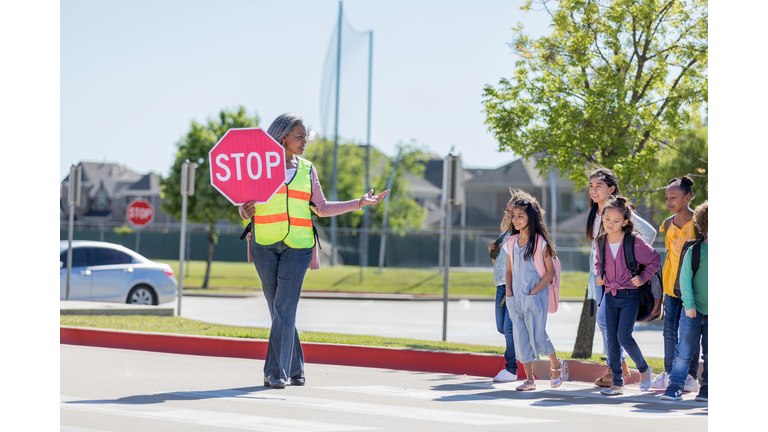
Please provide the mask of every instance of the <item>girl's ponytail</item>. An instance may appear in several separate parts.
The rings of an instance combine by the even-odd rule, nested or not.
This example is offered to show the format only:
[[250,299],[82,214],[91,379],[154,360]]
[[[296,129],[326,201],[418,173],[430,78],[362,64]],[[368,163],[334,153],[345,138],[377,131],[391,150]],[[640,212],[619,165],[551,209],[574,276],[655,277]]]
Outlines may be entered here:
[[622,229],[627,235],[632,235],[634,228],[632,213],[634,209],[634,204],[626,197],[620,195],[608,198],[603,210],[603,215],[607,209],[612,208],[620,211],[628,222]]

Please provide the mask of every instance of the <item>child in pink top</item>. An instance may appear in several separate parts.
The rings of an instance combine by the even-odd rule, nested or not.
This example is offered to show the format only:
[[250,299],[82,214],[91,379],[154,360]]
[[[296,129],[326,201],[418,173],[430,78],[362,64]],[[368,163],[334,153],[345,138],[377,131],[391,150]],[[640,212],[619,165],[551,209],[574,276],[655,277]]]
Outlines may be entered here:
[[605,254],[597,253],[595,267],[599,275],[596,280],[596,284],[605,287],[605,296],[602,300],[605,304],[607,339],[607,352],[614,385],[601,391],[605,395],[623,395],[623,377],[620,358],[622,346],[633,360],[641,374],[640,390],[648,390],[651,384],[652,370],[645,360],[639,347],[633,337],[632,333],[640,304],[640,295],[638,288],[650,279],[660,266],[660,255],[639,236],[634,237],[634,253],[636,262],[646,267],[640,273],[633,277],[627,266],[623,251],[623,244],[633,232],[632,213],[632,205],[626,197],[618,196],[609,199],[606,203],[602,215],[605,233],[595,241],[602,243]]

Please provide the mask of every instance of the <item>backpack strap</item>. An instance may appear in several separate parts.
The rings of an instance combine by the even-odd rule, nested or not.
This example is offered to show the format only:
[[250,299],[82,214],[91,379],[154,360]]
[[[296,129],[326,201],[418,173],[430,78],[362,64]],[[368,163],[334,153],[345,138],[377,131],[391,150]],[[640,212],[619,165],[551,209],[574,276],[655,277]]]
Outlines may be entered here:
[[672,223],[674,216],[674,214],[663,221],[662,227],[662,231],[666,232],[664,233],[668,232],[669,229]]
[[691,247],[692,257],[691,255],[692,278],[695,277],[697,271],[699,267],[700,261],[701,251],[701,247],[702,241],[698,241]]
[[680,275],[684,259],[689,250],[692,250],[692,260],[691,262],[693,277],[698,269],[700,258],[700,244],[703,240],[691,239],[684,243],[681,249],[677,272],[673,288],[674,297],[681,298],[680,279]]
[[693,226],[695,235],[695,239],[698,240],[702,240],[704,236],[702,234],[698,229],[696,226],[695,222],[694,221]]
[[[605,253],[606,233],[597,238],[596,242],[597,242],[598,251],[600,258],[600,268],[601,276],[605,281]],[[600,306],[604,295],[604,285],[603,287],[603,291],[600,298],[598,302],[598,307]]]
[[624,236],[623,247],[624,256],[626,264],[633,278],[637,275],[637,264],[634,253],[634,248],[635,238],[634,234]]

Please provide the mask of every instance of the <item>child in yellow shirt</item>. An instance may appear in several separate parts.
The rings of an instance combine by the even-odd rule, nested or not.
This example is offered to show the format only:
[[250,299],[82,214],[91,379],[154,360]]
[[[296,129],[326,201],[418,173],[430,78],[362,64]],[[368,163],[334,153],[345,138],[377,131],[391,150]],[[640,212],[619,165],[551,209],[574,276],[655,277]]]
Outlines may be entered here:
[[[674,286],[677,275],[682,247],[685,242],[699,237],[693,221],[693,212],[689,206],[692,196],[693,179],[684,175],[682,179],[674,178],[668,184],[665,197],[668,209],[673,215],[664,221],[659,231],[665,233],[665,243],[667,250],[666,259],[663,266],[662,279],[664,294],[664,359],[665,371],[653,380],[651,387],[658,389],[666,389],[669,383],[678,337],[679,322],[682,305],[682,300],[674,295]],[[698,384],[695,378],[698,374],[698,351],[692,358],[684,388],[685,392],[694,392],[698,390]]]

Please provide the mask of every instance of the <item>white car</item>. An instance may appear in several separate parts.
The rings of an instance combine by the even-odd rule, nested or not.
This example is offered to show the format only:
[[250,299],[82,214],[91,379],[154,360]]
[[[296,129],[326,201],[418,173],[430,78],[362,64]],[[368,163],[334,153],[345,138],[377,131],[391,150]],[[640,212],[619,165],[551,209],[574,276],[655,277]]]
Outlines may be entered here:
[[[103,242],[78,240],[72,242],[73,253],[70,277],[69,300],[127,303],[147,305],[156,305],[173,301],[177,294],[178,284],[172,268],[166,264],[153,262],[133,251],[117,244]],[[60,241],[60,300],[66,300],[68,241]]]

